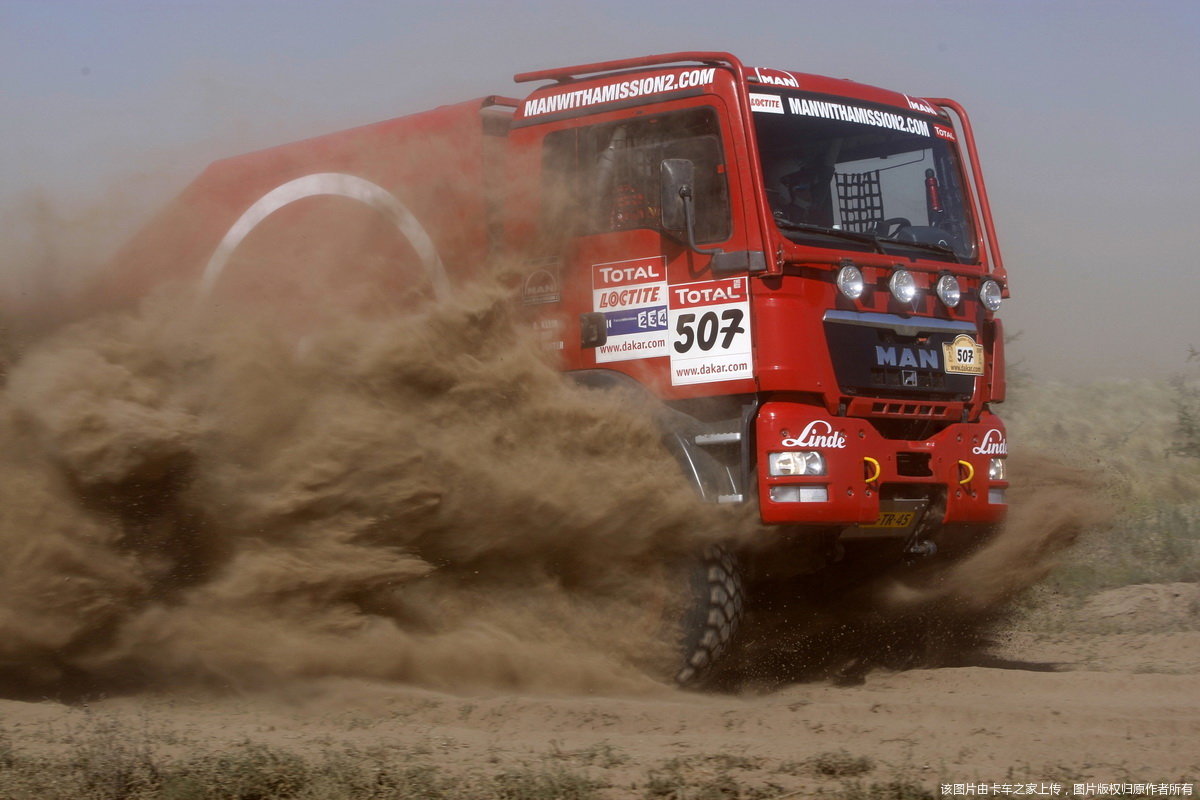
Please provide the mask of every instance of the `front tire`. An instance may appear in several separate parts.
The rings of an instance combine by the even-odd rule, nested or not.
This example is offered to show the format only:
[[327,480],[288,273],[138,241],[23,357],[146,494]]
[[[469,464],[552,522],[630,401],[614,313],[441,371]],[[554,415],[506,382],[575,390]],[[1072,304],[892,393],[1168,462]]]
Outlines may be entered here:
[[725,547],[714,545],[707,548],[690,571],[688,586],[690,596],[682,616],[679,651],[682,658],[681,665],[675,675],[675,682],[682,687],[693,688],[700,686],[711,676],[716,665],[728,650],[742,623],[745,602],[742,574],[735,556]]

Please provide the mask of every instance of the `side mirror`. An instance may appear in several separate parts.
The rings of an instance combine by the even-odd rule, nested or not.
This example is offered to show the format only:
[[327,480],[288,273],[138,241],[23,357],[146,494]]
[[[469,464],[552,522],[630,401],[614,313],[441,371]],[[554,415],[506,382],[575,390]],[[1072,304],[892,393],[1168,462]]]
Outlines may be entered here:
[[661,163],[660,196],[661,222],[663,230],[683,233],[688,229],[685,201],[685,195],[690,198],[694,181],[695,167],[690,159],[664,159]]
[[691,250],[699,254],[708,255],[717,255],[723,252],[719,248],[705,249],[697,246],[695,238],[695,218],[693,189],[695,168],[693,162],[688,159],[665,159],[661,161],[660,200],[662,228],[667,232],[686,233],[686,241]]

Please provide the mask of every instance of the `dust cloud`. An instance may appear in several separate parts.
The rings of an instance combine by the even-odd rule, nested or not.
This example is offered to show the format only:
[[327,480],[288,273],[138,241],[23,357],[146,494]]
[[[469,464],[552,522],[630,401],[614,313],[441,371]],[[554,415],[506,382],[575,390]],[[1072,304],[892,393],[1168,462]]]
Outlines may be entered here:
[[[196,302],[189,288],[163,287],[132,308],[91,312],[70,325],[39,317],[50,303],[39,294],[14,346],[0,340],[0,695],[15,696],[194,686],[247,689],[332,677],[402,682],[443,690],[502,689],[565,692],[654,691],[675,657],[661,625],[673,596],[668,566],[712,543],[755,534],[746,515],[699,504],[662,446],[649,399],[591,391],[569,384],[546,358],[498,279],[481,278],[444,303],[430,300],[399,314],[326,313],[303,333],[266,310]],[[1079,531],[1103,515],[1088,476],[1047,459],[1026,458],[1013,457],[1012,517],[1000,533],[975,552],[906,565],[847,562],[786,585],[753,587],[743,641],[718,684],[733,688],[811,678],[857,679],[869,668],[955,662],[979,654],[1009,600],[1045,576]]]
[[[1010,459],[1009,519],[987,537],[945,529],[936,535],[940,550],[932,557],[905,559],[899,547],[873,552],[847,552],[843,560],[791,583],[761,585],[751,592],[759,599],[749,614],[740,646],[718,679],[718,685],[765,691],[798,680],[828,680],[848,685],[860,684],[870,670],[996,664],[990,653],[1014,608],[1012,601],[1045,578],[1082,533],[1111,517],[1113,511],[1099,498],[1096,475],[1043,454],[1017,451]],[[1050,668],[1045,665],[1025,664],[1025,668]]]
[[199,308],[189,294],[161,290],[132,311],[96,314],[30,344],[8,370],[0,407],[0,688],[5,695],[187,685],[251,688],[326,676],[409,682],[440,689],[503,688],[554,691],[637,691],[658,685],[649,677],[672,656],[662,641],[658,565],[734,533],[739,519],[698,503],[665,450],[643,401],[570,386],[543,357],[533,336],[514,320],[508,293],[484,281],[449,301],[392,319],[347,318],[328,322],[298,341],[231,309]]

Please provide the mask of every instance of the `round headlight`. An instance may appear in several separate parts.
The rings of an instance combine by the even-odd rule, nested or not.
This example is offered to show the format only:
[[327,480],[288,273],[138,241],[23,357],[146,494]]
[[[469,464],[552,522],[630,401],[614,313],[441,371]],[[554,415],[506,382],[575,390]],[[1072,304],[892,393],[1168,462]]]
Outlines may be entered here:
[[894,297],[902,303],[910,303],[916,298],[917,288],[915,280],[910,272],[902,268],[894,270],[889,281],[889,287]]
[[993,312],[997,311],[1001,305],[1002,295],[1001,287],[994,279],[986,279],[980,284],[979,293],[980,300],[987,309]]
[[945,306],[949,308],[955,308],[959,303],[961,299],[961,290],[957,278],[949,274],[943,274],[938,280],[936,286],[936,293]]
[[836,279],[837,286],[842,295],[851,300],[856,300],[861,296],[864,290],[864,280],[860,269],[852,264],[846,264],[838,271]]

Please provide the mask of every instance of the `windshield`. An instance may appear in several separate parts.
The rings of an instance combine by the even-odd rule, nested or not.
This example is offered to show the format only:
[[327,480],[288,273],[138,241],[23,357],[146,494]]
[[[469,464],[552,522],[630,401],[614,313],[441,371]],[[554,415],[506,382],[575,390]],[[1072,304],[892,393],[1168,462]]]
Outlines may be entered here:
[[975,231],[964,199],[954,130],[922,114],[899,112],[883,106],[794,92],[751,93],[768,200],[780,230],[792,240],[815,246],[857,247],[957,261],[975,259]]

